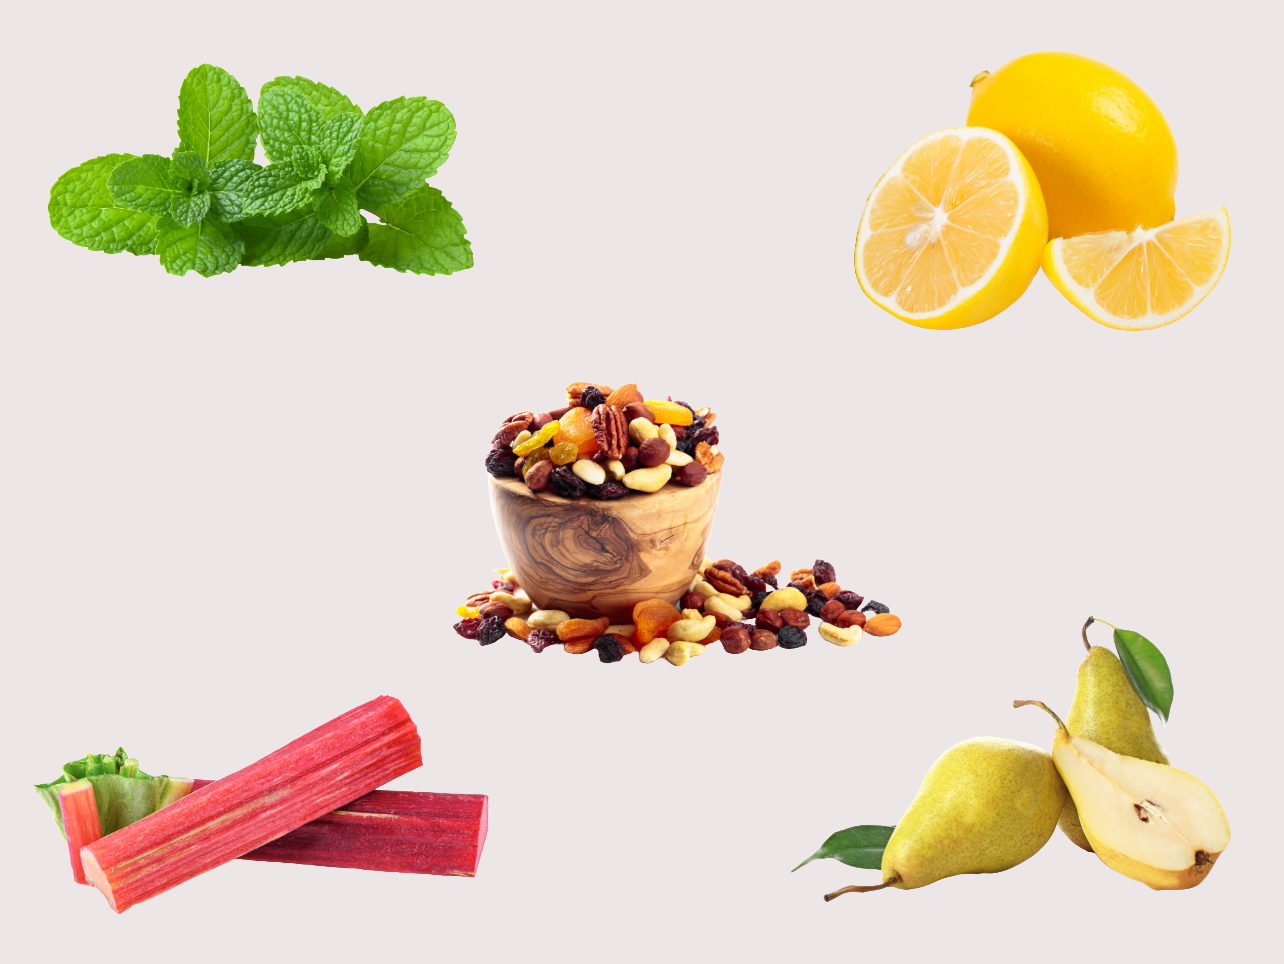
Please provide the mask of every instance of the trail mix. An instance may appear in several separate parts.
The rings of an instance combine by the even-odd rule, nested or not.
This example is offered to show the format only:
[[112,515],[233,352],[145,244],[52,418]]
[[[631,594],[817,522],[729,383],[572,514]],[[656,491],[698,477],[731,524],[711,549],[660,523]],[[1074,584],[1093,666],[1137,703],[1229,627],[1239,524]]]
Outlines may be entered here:
[[670,482],[696,487],[721,469],[725,457],[718,451],[719,430],[713,423],[717,415],[707,407],[696,409],[686,403],[672,400],[645,400],[633,383],[617,389],[588,382],[575,382],[567,387],[565,407],[538,413],[524,411],[509,417],[496,432],[484,465],[493,476],[521,478],[532,492],[548,490],[567,498],[617,499],[632,492],[653,493]]
[[853,645],[861,635],[888,636],[898,632],[902,621],[883,604],[840,587],[832,564],[818,559],[812,567],[792,570],[787,586],[779,586],[780,563],[776,560],[750,573],[730,559],[705,559],[678,607],[658,597],[636,603],[630,624],[611,624],[609,618],[579,619],[559,610],[536,610],[510,569],[499,569],[491,590],[473,594],[455,611],[462,619],[453,626],[459,635],[487,646],[506,635],[525,641],[537,654],[555,643],[574,655],[596,651],[602,662],[616,662],[635,652],[644,664],[662,658],[679,667],[717,641],[732,655],[752,650],[796,649],[806,645],[812,618],[817,618],[820,637],[841,647]]

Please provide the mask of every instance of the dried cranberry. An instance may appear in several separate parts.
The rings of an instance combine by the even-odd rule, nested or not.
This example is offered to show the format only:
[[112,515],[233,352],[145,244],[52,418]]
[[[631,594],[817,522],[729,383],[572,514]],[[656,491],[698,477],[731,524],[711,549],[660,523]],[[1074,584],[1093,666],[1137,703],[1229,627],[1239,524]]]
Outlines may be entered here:
[[748,574],[736,576],[743,585],[744,585],[751,595],[755,595],[763,591],[768,587],[764,579]]
[[777,640],[780,647],[786,649],[795,649],[806,645],[807,641],[806,633],[800,628],[786,624],[776,634]]
[[489,452],[485,461],[486,470],[495,477],[513,476],[516,457],[512,451],[507,449],[496,449]]
[[[695,413],[695,409],[687,403],[682,401],[675,401],[675,405],[676,404],[680,405],[685,408],[692,412],[693,418]],[[671,402],[675,400],[673,400],[670,398]]]
[[862,611],[872,611],[878,614],[884,614],[890,612],[889,607],[877,601],[870,600],[862,609]]
[[516,584],[502,580],[492,580],[492,588],[498,591],[502,591],[514,594],[517,588]]
[[687,430],[684,426],[678,425],[670,425],[676,439],[680,440],[684,438]]
[[624,652],[622,644],[614,634],[603,634],[595,639],[593,644],[598,653],[600,661],[604,663],[618,662],[623,658]]
[[750,575],[744,567],[738,564],[734,564],[731,568],[731,574],[739,581],[744,584],[745,579],[750,578]]
[[462,637],[469,639],[477,639],[482,622],[481,618],[465,618],[454,624],[455,631]]
[[742,612],[741,615],[742,619],[747,621],[752,620],[757,616],[758,611],[755,607]]
[[557,494],[570,499],[578,498],[585,494],[586,484],[566,465],[560,465],[553,469],[549,478],[549,484]]
[[490,645],[506,635],[506,628],[503,620],[497,617],[490,617],[482,620],[476,637],[481,645]]
[[828,598],[822,590],[815,589],[803,592],[807,600],[807,612],[813,615],[819,615],[820,611],[828,601]]
[[765,583],[774,589],[779,588],[776,575],[772,574],[765,574],[761,577]]
[[596,386],[590,385],[581,392],[580,403],[581,406],[591,411],[599,405],[604,404],[606,399],[600,389]]
[[711,446],[719,444],[719,430],[717,425],[704,427],[692,433],[689,437],[697,444],[703,442]]
[[694,417],[691,425],[686,428],[689,434],[705,426],[706,422],[705,418],[698,416]]
[[586,493],[589,497],[600,500],[618,499],[628,494],[628,489],[621,483],[613,481],[608,481],[598,485],[586,485]]
[[695,454],[695,443],[689,436],[677,440],[677,450],[694,458]]
[[535,653],[540,653],[547,647],[561,642],[553,630],[543,629],[532,629],[526,641]]
[[828,583],[832,583],[836,582],[836,574],[834,568],[830,563],[819,559],[815,561],[812,570],[813,580],[817,586]]
[[864,597],[857,593],[852,591],[841,591],[833,598],[842,603],[847,610],[858,610],[864,601]]

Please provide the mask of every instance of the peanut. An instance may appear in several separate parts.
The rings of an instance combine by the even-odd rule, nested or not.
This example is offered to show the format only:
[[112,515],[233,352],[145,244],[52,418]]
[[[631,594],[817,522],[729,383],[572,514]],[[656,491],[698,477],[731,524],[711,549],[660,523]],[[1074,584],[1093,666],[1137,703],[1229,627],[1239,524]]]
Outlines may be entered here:
[[490,601],[502,603],[510,609],[514,615],[524,615],[532,609],[532,600],[528,597],[515,595],[501,590],[490,594]]
[[572,472],[583,481],[591,485],[600,485],[606,481],[606,471],[600,464],[584,459],[580,459],[571,464]]
[[650,663],[665,655],[671,644],[667,638],[663,637],[657,637],[650,642],[644,645],[638,652],[641,663]]
[[836,645],[844,647],[853,645],[863,633],[862,627],[855,625],[842,628],[827,622],[822,622],[819,627],[821,637]]
[[532,628],[541,629],[555,630],[557,626],[570,619],[569,614],[563,611],[555,610],[539,610],[531,614],[528,623]]
[[621,481],[629,489],[646,492],[655,492],[662,488],[671,479],[672,469],[668,464],[662,464],[647,468],[639,468],[627,473]]
[[682,641],[673,641],[664,654],[666,659],[672,664],[676,666],[684,665],[691,657],[703,654],[704,646],[698,642]]
[[671,642],[699,642],[709,635],[717,622],[711,614],[700,618],[685,618],[670,625],[666,633]]
[[659,437],[659,432],[656,425],[644,418],[635,418],[629,424],[629,435],[634,444],[639,445],[647,439]]
[[792,587],[785,587],[774,591],[765,598],[760,605],[759,609],[772,609],[779,610],[784,609],[807,610],[807,599],[801,591]]

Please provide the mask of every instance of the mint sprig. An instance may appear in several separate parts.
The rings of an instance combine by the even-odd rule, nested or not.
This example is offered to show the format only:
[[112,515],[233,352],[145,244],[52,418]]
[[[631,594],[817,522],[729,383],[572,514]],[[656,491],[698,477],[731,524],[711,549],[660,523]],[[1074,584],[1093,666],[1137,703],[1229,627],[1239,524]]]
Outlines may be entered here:
[[[356,255],[372,264],[418,274],[448,274],[471,267],[474,262],[462,219],[438,189],[425,184],[447,159],[456,134],[454,116],[439,102],[423,97],[402,97],[381,103],[366,114],[339,90],[303,77],[278,76],[262,86],[257,110],[235,77],[209,63],[190,70],[179,89],[178,146],[171,155],[105,154],[65,173],[50,190],[49,221],[62,237],[85,248],[110,253],[156,254],[171,275],[194,271],[206,277],[229,272],[241,265],[275,265]],[[269,164],[254,162],[260,142]],[[380,218],[373,225],[361,211]]]

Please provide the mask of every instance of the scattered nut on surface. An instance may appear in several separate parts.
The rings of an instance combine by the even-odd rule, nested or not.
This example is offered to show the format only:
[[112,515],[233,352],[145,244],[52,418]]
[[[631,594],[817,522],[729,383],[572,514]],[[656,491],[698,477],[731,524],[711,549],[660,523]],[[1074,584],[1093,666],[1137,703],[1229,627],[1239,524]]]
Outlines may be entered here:
[[765,598],[760,605],[760,610],[765,609],[784,610],[782,609],[806,610],[807,600],[803,593],[798,589],[790,587],[786,587],[774,591]]
[[827,622],[822,622],[819,627],[821,637],[836,645],[844,647],[853,645],[860,637],[864,631],[861,626],[853,625],[843,628]]
[[756,651],[764,651],[772,649],[778,645],[778,640],[776,634],[766,629],[759,628],[751,631],[750,635],[751,641],[750,648]]
[[526,642],[533,628],[521,617],[513,616],[505,620],[504,626],[509,635]]
[[874,636],[888,636],[897,632],[901,627],[901,619],[893,613],[884,613],[868,618],[864,626],[864,631]]
[[570,619],[569,614],[563,611],[555,610],[539,610],[531,614],[528,623],[533,628],[555,630],[557,626]]
[[721,635],[720,642],[727,653],[735,655],[744,653],[749,649],[751,641],[749,630],[738,623],[725,628]]
[[639,658],[642,663],[650,663],[664,656],[671,644],[667,638],[663,637],[657,637],[650,642],[642,646],[638,651]]
[[707,637],[714,628],[716,621],[712,615],[707,615],[702,618],[685,618],[675,622],[669,626],[665,636],[672,642],[699,642]]
[[704,653],[704,646],[698,642],[682,641],[673,641],[664,654],[666,659],[675,666],[684,665],[692,657]]
[[490,594],[490,601],[502,603],[508,607],[514,615],[524,615],[532,609],[532,602],[530,598],[525,596],[518,596],[501,590]]
[[664,463],[653,467],[635,469],[625,475],[621,481],[626,487],[636,491],[651,492],[657,491],[668,482],[672,474],[672,468]]
[[478,615],[482,618],[498,617],[502,620],[506,620],[514,616],[513,610],[502,602],[489,601],[478,607]]
[[867,619],[866,614],[855,610],[847,610],[837,616],[836,620],[828,620],[840,628],[845,628],[851,626],[858,626],[863,627],[866,623]]
[[585,636],[569,640],[563,642],[563,648],[567,653],[576,654],[584,654],[593,650],[595,637],[589,636]]
[[606,471],[600,464],[584,459],[580,459],[571,464],[572,472],[583,481],[592,485],[600,485],[606,481]]

